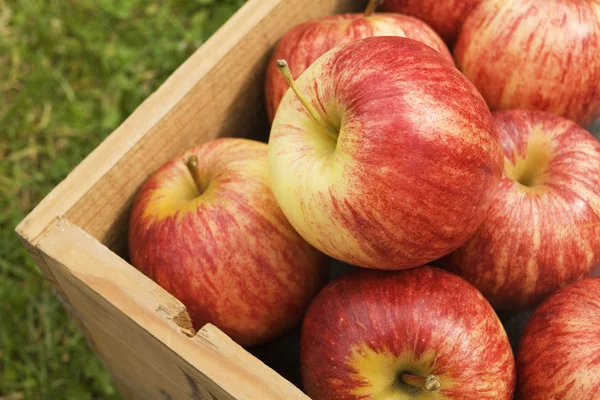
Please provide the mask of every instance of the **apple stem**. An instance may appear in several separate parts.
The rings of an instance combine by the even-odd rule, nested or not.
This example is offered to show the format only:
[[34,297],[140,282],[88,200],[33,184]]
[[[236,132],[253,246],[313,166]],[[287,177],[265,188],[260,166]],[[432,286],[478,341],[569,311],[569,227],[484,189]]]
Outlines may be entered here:
[[198,171],[198,158],[196,155],[192,155],[187,159],[186,165],[192,177],[200,196],[204,191],[204,189],[200,175]]
[[364,12],[364,17],[368,17],[372,16],[375,11],[377,7],[381,2],[381,0],[369,0],[369,1],[366,8]]
[[427,392],[431,392],[439,390],[441,386],[441,382],[438,376],[434,375],[429,375],[425,376],[414,375],[407,373],[402,373],[401,378],[403,382],[411,386],[421,389],[425,390]]
[[327,133],[333,137],[337,136],[330,128],[329,126],[318,112],[312,105],[304,95],[300,93],[293,78],[288,64],[286,60],[281,59],[276,62],[279,70],[290,87],[309,113],[314,119],[317,122],[323,127]]

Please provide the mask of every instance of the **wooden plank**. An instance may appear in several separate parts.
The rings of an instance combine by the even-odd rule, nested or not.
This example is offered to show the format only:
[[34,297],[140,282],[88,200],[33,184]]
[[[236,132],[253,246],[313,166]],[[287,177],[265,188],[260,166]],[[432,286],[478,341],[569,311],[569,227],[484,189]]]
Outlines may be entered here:
[[53,223],[38,241],[38,262],[43,262],[52,273],[67,302],[75,307],[74,312],[91,344],[117,380],[125,396],[132,399],[282,399],[309,399],[302,392],[230,339],[215,327],[208,325],[194,336],[184,305],[88,234],[64,218]]
[[[47,264],[45,259],[38,249],[25,240],[22,240],[23,244],[47,281],[52,284],[55,294],[65,309],[70,315],[70,317],[74,320],[78,327],[84,334],[90,347],[94,352],[98,353],[97,349],[92,341],[90,336],[86,331],[86,327],[82,322],[77,311],[69,301],[60,283],[55,276],[53,271]],[[110,372],[117,386],[123,394],[127,389],[123,383],[119,379],[115,379],[115,375],[110,366],[104,362],[104,367]]]
[[[263,105],[264,73],[271,49],[278,39],[291,25],[318,15],[328,14],[357,1],[326,0],[317,2],[303,0],[281,1],[250,1],[228,24],[181,68],[194,70],[197,77],[184,83],[190,89],[149,132],[109,171],[67,212],[66,216],[119,254],[126,255],[127,216],[137,190],[150,174],[164,162],[190,147],[219,136],[237,136],[250,137],[267,140],[269,128]],[[176,80],[171,80],[172,85],[178,84]]]
[[213,327],[207,326],[193,337],[187,313],[179,302],[120,258],[102,243],[124,254],[128,214],[133,196],[147,176],[162,163],[184,149],[217,136],[248,136],[265,138],[268,132],[262,98],[264,68],[273,44],[292,24],[323,15],[360,8],[362,4],[353,0],[252,0],[185,63],[114,132],[38,205],[34,211],[17,227],[17,231],[44,275],[53,285],[62,301],[78,323],[92,346],[99,354],[127,398],[162,399],[210,398],[223,399],[307,399],[301,392]]
[[218,136],[249,136],[267,138],[268,128],[263,107],[263,83],[264,67],[273,44],[292,25],[311,18],[352,9],[363,6],[354,0],[251,0],[198,50],[114,132],[97,148],[62,182],[47,196],[16,229],[21,236],[33,244],[54,218],[65,215],[101,241],[119,252],[123,251],[127,215],[133,196],[147,176],[162,163],[188,147]]

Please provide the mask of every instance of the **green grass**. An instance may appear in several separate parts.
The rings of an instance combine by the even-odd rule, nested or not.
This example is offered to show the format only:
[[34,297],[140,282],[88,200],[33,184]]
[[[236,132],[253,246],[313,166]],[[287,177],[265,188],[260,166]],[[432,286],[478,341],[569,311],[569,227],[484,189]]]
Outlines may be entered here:
[[120,397],[102,366],[87,346],[83,337],[66,313],[18,240],[14,230],[19,221],[75,166],[115,128],[242,4],[245,0],[168,0],[160,2],[147,0],[0,0],[0,398],[19,399],[114,399]]

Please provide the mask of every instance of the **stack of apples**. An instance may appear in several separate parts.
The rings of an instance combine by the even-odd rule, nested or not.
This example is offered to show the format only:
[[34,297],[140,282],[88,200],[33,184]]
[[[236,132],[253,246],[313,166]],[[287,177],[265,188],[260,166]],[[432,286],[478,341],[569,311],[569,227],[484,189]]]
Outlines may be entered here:
[[[331,16],[297,25],[281,38],[267,67],[265,88],[266,108],[272,127],[268,144],[242,139],[220,139],[205,143],[175,158],[150,177],[138,194],[130,217],[129,240],[131,263],[185,303],[196,327],[212,322],[242,345],[251,346],[271,341],[303,321],[300,342],[300,367],[304,389],[313,399],[513,399],[600,399],[600,278],[587,277],[600,261],[600,145],[586,128],[600,115],[600,0],[385,0],[385,13],[375,13],[379,1],[370,0],[364,13]],[[525,310],[532,315],[519,340],[516,358],[498,314],[512,316]],[[327,283],[331,258],[359,268]]]

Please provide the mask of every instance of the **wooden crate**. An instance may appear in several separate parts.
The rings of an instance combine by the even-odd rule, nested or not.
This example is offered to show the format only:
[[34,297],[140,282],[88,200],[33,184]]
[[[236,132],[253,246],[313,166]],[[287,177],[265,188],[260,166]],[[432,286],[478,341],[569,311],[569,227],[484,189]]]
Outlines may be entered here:
[[301,391],[210,324],[194,333],[185,306],[138,271],[127,262],[126,232],[128,216],[135,194],[150,174],[166,161],[187,148],[220,136],[241,136],[266,140],[269,130],[263,103],[263,84],[265,67],[274,44],[293,25],[309,19],[335,13],[360,10],[366,1],[357,0],[250,0],[231,20],[196,52],[112,134],[96,149],[27,216],[16,229],[37,264],[108,369],[125,397],[131,399],[308,399]]

